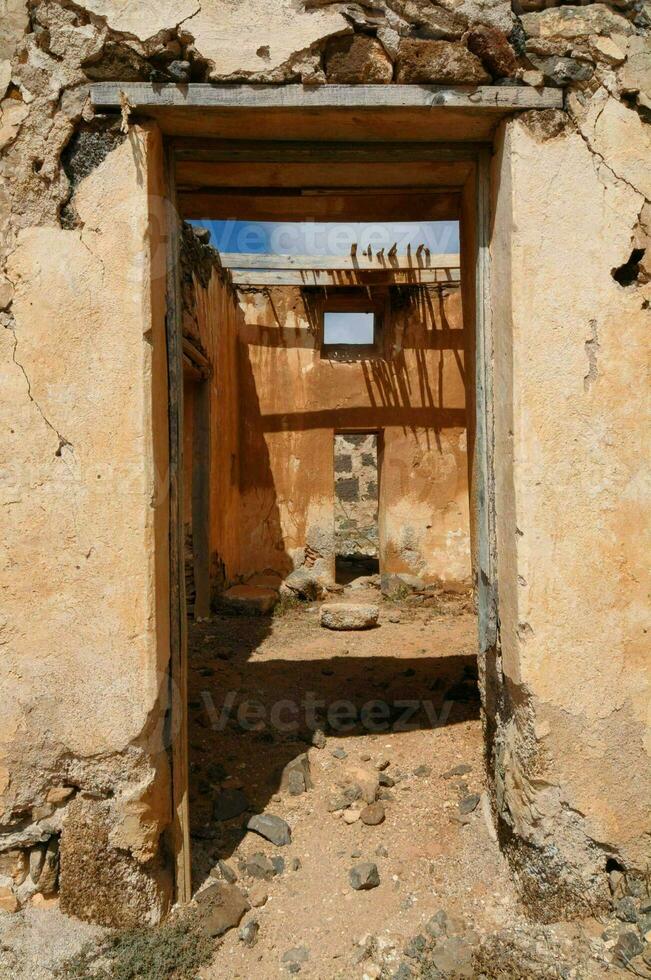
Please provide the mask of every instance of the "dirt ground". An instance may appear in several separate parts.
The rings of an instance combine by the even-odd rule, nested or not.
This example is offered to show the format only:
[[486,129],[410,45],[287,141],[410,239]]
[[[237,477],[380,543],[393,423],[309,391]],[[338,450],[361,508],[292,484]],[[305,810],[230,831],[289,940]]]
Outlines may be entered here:
[[[495,838],[484,781],[483,742],[476,674],[476,619],[468,596],[405,596],[399,601],[380,600],[378,588],[356,588],[353,582],[336,600],[380,604],[380,626],[359,632],[332,632],[319,625],[319,603],[287,603],[268,618],[224,611],[191,626],[189,638],[190,774],[194,889],[219,881],[234,884],[254,907],[218,941],[212,961],[198,972],[202,980],[269,979],[295,974],[319,980],[427,977],[584,978],[625,975],[607,962],[614,942],[601,939],[606,923],[594,921],[538,927],[528,921]],[[101,931],[73,921],[54,908],[0,916],[0,978],[46,980],[56,974],[56,965]],[[342,809],[341,786],[347,779],[375,786],[385,819],[371,826],[362,821],[360,800]],[[264,812],[279,816],[291,827],[291,843],[279,847],[245,828],[250,816]],[[309,762],[308,790],[292,796],[282,779],[284,768],[306,754]],[[361,863],[375,863],[380,883],[368,890],[353,889],[349,872]],[[468,956],[482,946],[486,968]],[[225,801],[239,812],[221,813]]]
[[[232,929],[202,977],[280,977],[288,971],[315,978],[391,976],[415,963],[403,954],[406,945],[440,909],[474,934],[473,940],[524,921],[509,871],[496,843],[485,790],[479,696],[476,684],[476,618],[467,597],[415,597],[396,603],[381,601],[380,627],[362,632],[332,632],[319,626],[318,604],[291,609],[269,621],[223,615],[193,628],[191,640],[191,746],[192,814],[195,886],[200,886],[218,858],[224,859],[242,887],[266,892],[268,900],[242,920],[259,924],[256,943],[249,948]],[[377,772],[379,765],[395,785],[379,789],[386,816],[382,824],[346,823],[345,810],[330,811],[329,802],[337,782],[351,766]],[[291,844],[279,848],[243,828],[242,817],[219,825],[219,837],[210,839],[212,799],[221,786],[243,790],[253,812],[270,812],[285,819],[293,831]],[[313,787],[297,797],[280,790],[283,767],[307,750]],[[350,869],[359,862],[376,863],[381,884],[369,891],[354,891],[349,880]],[[285,861],[282,872],[261,883],[250,876],[250,858],[259,853]],[[299,706],[309,691],[322,703],[316,721],[327,736],[324,747],[312,747],[314,723]],[[350,729],[343,733],[322,720],[341,698],[350,703]],[[378,602],[378,593],[346,589],[341,601]],[[236,710],[248,701],[254,730],[243,732]],[[237,692],[228,723],[214,723],[230,692]],[[389,706],[377,714],[376,731],[368,723],[368,703],[378,700]],[[559,944],[573,945],[576,929],[560,929]],[[280,727],[273,722],[272,707],[284,701]],[[448,774],[459,765],[469,771],[454,777]],[[598,965],[581,976],[603,975]]]

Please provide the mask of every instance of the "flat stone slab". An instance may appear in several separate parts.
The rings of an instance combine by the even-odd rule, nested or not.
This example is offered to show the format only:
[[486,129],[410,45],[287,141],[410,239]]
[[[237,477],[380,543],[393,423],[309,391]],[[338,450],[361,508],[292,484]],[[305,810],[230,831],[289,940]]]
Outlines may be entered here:
[[379,606],[372,604],[337,603],[326,603],[321,607],[320,616],[320,622],[323,627],[334,630],[363,630],[377,626],[379,617]]
[[281,818],[272,814],[264,813],[253,816],[247,823],[247,829],[256,833],[278,846],[283,846],[291,843],[291,831],[289,825]]
[[248,580],[246,584],[256,588],[260,588],[271,589],[278,593],[283,580],[280,574],[273,572],[264,572],[262,573],[257,573]]
[[278,601],[278,593],[275,589],[247,584],[233,586],[222,594],[222,600],[230,606],[248,614],[259,615],[265,615],[270,613]]

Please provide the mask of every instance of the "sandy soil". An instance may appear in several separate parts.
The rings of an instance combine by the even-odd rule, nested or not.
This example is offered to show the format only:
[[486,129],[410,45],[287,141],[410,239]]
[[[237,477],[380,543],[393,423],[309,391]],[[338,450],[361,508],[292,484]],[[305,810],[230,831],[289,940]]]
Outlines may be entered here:
[[[262,883],[269,901],[248,913],[243,923],[255,919],[260,926],[256,944],[249,949],[231,930],[204,976],[275,978],[286,974],[285,953],[303,946],[310,957],[301,964],[300,975],[318,978],[377,976],[378,944],[384,970],[402,962],[404,946],[440,908],[480,934],[501,929],[521,916],[513,885],[487,816],[475,659],[476,620],[466,600],[381,603],[381,626],[364,632],[336,633],[320,627],[317,604],[267,621],[224,616],[194,628],[191,643],[191,702],[195,714],[191,740],[192,804],[195,885],[199,886],[217,858],[226,858],[241,887],[261,886],[247,874],[246,863],[256,851],[284,859],[284,872]],[[277,731],[270,710],[284,698],[298,705],[310,690],[327,706],[342,698],[350,702],[358,716],[363,705],[378,698],[390,706],[392,719],[377,733],[358,723],[349,733],[329,732],[324,748],[308,748],[314,787],[299,797],[280,792],[282,767],[309,747],[311,736],[303,711],[290,732]],[[328,799],[337,780],[351,764],[373,770],[388,759],[387,773],[396,783],[383,794],[386,818],[378,827],[346,823],[342,811],[328,812]],[[211,800],[219,786],[243,789],[255,812],[267,811],[285,818],[292,830],[292,844],[280,848],[243,829],[242,816],[222,825],[219,839],[201,840],[209,830]],[[358,861],[376,862],[381,885],[369,891],[353,891],[347,875]],[[263,705],[255,731],[244,731],[232,714],[247,699]],[[230,692],[238,692],[229,723],[219,732],[211,726]],[[400,702],[416,702],[411,731],[400,731]],[[468,816],[459,816],[459,802],[477,794],[482,800]],[[464,776],[444,778],[443,774],[462,763],[472,768]],[[211,763],[217,760],[225,767],[220,780],[210,780]],[[360,592],[343,597],[377,601],[377,595]],[[293,712],[288,704],[280,716],[291,721]]]

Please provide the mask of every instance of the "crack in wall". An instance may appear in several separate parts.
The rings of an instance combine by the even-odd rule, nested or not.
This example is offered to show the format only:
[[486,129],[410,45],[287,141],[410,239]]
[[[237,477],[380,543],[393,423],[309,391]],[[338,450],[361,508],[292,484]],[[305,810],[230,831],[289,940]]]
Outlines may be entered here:
[[585,392],[589,392],[592,387],[596,382],[598,377],[598,372],[597,357],[600,346],[598,338],[598,329],[596,320],[592,319],[589,324],[591,333],[591,337],[586,340],[584,345],[586,356],[588,360],[588,370],[583,379]]
[[[607,161],[603,155],[592,144],[590,139],[583,130],[580,123],[570,107],[569,115],[574,125],[576,131],[585,144],[589,151],[612,176],[615,180],[619,181],[627,186],[645,202],[649,203],[649,200],[643,192],[615,170]],[[599,111],[592,125],[593,133],[601,115],[609,102],[606,101]],[[595,171],[600,180],[599,169],[595,166]]]
[[12,350],[12,359],[14,364],[19,368],[22,373],[26,383],[28,396],[30,400],[34,405],[48,428],[55,434],[58,440],[58,447],[54,455],[61,458],[67,463],[63,454],[63,450],[68,447],[74,456],[74,448],[72,444],[53,424],[46,416],[40,404],[34,397],[32,393],[31,382],[24,366],[17,358],[17,354],[18,340],[15,327],[8,322],[5,327],[10,330],[13,335],[14,340]]

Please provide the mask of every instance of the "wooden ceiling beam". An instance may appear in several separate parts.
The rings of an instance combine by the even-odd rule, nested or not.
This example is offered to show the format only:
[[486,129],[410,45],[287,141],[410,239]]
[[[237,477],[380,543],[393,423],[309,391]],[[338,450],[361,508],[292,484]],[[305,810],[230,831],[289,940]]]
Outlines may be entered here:
[[472,163],[453,161],[427,161],[384,163],[358,162],[341,163],[287,162],[251,162],[241,163],[210,161],[176,161],[176,182],[179,189],[222,187],[258,187],[262,188],[325,187],[337,188],[373,186],[394,187],[441,186],[462,187],[470,174]]
[[371,272],[352,270],[344,271],[322,270],[302,270],[280,269],[275,270],[235,269],[229,271],[234,286],[241,287],[301,286],[305,287],[316,286],[341,287],[353,286],[408,285],[414,286],[443,284],[456,285],[460,282],[460,270],[451,268],[437,268]]
[[458,192],[414,193],[394,192],[377,189],[375,193],[295,194],[195,192],[179,191],[178,204],[181,217],[188,219],[259,221],[348,221],[352,222],[457,220],[460,213],[460,196]]
[[375,251],[370,259],[366,254],[359,252],[355,255],[332,256],[328,255],[287,255],[264,253],[219,253],[221,263],[224,268],[241,270],[248,269],[297,270],[313,270],[375,272],[415,271],[420,272],[441,269],[460,269],[460,256],[456,253],[430,254],[423,249],[418,254],[414,251],[408,255],[397,255],[389,257],[384,252],[379,256]]
[[451,145],[417,142],[334,142],[318,141],[210,139],[175,137],[170,142],[177,161],[248,163],[323,163],[337,165],[350,163],[391,164],[401,163],[474,161],[482,147],[481,143],[458,142]]

